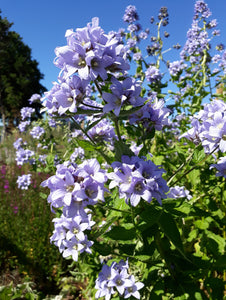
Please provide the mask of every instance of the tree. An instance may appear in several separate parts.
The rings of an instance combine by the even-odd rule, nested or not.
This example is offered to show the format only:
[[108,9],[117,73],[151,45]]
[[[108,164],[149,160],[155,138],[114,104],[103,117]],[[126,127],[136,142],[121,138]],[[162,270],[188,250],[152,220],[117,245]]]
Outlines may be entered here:
[[25,106],[31,106],[36,109],[36,113],[40,118],[39,110],[40,104],[36,103],[30,105],[28,99],[34,94],[41,94],[47,89],[39,82],[44,77],[38,68],[38,62],[31,57],[31,50],[23,41],[20,35],[14,31],[9,30],[13,24],[6,19],[1,17],[1,9],[0,12],[0,117],[2,120],[3,125],[2,136],[2,141],[5,137],[6,125],[10,131],[14,127],[18,120],[21,108]]

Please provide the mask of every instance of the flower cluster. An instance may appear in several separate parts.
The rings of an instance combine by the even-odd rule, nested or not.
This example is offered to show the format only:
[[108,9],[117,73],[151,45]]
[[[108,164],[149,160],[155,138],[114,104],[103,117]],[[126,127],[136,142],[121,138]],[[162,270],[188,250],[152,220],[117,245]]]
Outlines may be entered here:
[[103,110],[104,112],[108,112],[113,110],[115,115],[118,116],[120,112],[122,106],[126,105],[131,105],[134,107],[140,106],[144,104],[145,99],[141,98],[140,96],[141,90],[141,86],[133,79],[129,77],[122,82],[121,82],[114,78],[112,78],[112,84],[110,87],[112,93],[108,93],[104,92],[102,94],[103,99],[108,103],[104,106]]
[[138,20],[139,18],[137,12],[136,7],[132,5],[128,5],[130,6],[126,6],[128,7],[126,8],[125,13],[123,17],[123,21],[125,22],[132,23]]
[[20,112],[21,112],[21,116],[22,120],[27,119],[25,118],[30,118],[33,112],[34,114],[35,110],[36,109],[29,107],[26,107],[22,108]]
[[38,126],[35,126],[35,128],[34,126],[30,132],[30,134],[31,134],[33,138],[38,139],[45,133],[45,131],[42,127]]
[[101,169],[97,159],[89,159],[78,165],[68,162],[62,164],[57,166],[56,175],[52,176],[43,182],[41,185],[50,189],[50,193],[48,197],[48,201],[53,208],[62,209],[62,214],[60,218],[54,219],[55,229],[51,240],[58,246],[64,257],[70,256],[77,261],[79,253],[86,252],[90,253],[93,242],[89,241],[83,231],[90,229],[94,223],[91,219],[87,212],[87,205],[94,205],[98,203],[98,201],[104,201],[104,193],[108,190],[104,187],[104,183],[108,180],[104,170]]
[[114,162],[112,165],[114,172],[108,174],[108,176],[111,181],[108,187],[111,189],[117,186],[119,187],[119,194],[120,198],[125,198],[126,203],[136,207],[142,199],[150,203],[154,197],[161,205],[161,199],[167,198],[166,197],[165,193],[168,192],[168,187],[165,180],[162,177],[162,175],[165,171],[161,167],[155,165],[152,161],[143,159],[135,156],[131,157],[126,156],[122,156],[122,162]]
[[213,100],[213,101],[205,105],[204,109],[197,114],[191,118],[191,122],[192,128],[187,131],[186,133],[182,134],[180,138],[185,137],[190,140],[195,142],[197,145],[200,141],[203,146],[206,153],[215,152],[219,150],[224,153],[226,150],[226,105],[224,101],[220,100]]
[[96,298],[105,297],[105,300],[109,300],[113,294],[117,293],[125,299],[126,299],[132,296],[140,300],[140,295],[139,290],[143,288],[144,284],[140,282],[136,282],[135,277],[127,272],[129,268],[128,261],[121,260],[119,263],[114,262],[109,266],[105,264],[102,268],[101,272],[99,274],[98,278],[97,278],[95,287],[97,291],[95,295]]
[[222,156],[216,164],[212,164],[211,163],[210,168],[216,168],[218,172],[217,171],[216,176],[221,176],[225,178],[226,178],[226,157],[224,156],[223,158]]
[[159,69],[155,66],[151,66],[145,71],[146,79],[147,81],[151,83],[155,83],[161,80],[162,76]]
[[31,183],[31,174],[25,174],[21,176],[18,176],[17,182],[18,186],[18,188],[27,190]]
[[167,195],[168,198],[187,198],[189,200],[193,197],[191,196],[189,191],[184,188],[186,187],[180,186],[173,186],[175,187],[171,187],[169,193]]
[[170,124],[169,118],[168,117],[170,113],[169,109],[165,107],[165,104],[163,99],[158,99],[156,93],[152,92],[151,96],[143,107],[136,112],[130,115],[129,118],[129,123],[132,124],[142,124],[145,129],[146,127],[147,131],[151,131],[154,128],[159,131],[162,130],[163,126],[166,126]]
[[33,164],[34,162],[34,158],[35,154],[33,150],[25,149],[23,149],[22,147],[20,148],[16,151],[16,156],[15,160],[17,161],[17,165],[23,165],[24,163],[28,163]]

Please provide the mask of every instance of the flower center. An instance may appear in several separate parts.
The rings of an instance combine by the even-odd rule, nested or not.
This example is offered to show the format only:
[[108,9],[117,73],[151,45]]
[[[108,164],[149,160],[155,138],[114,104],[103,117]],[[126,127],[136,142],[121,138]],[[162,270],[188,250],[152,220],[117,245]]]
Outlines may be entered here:
[[124,283],[123,282],[121,279],[117,279],[116,282],[117,285],[120,286]]
[[82,68],[86,66],[86,63],[85,59],[80,58],[80,60],[78,64],[78,66]]
[[136,183],[134,189],[136,189],[134,190],[138,192],[142,191],[143,187],[141,182],[137,182],[139,183]]
[[66,187],[66,191],[68,192],[72,192],[74,188],[74,185],[70,185]]

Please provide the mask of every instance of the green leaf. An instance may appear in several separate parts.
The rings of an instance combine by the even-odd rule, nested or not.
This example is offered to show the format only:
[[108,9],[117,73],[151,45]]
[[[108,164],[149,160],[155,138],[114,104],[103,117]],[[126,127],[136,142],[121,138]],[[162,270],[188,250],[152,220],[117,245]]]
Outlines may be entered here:
[[135,255],[134,258],[138,260],[143,262],[147,262],[147,261],[151,260],[151,256],[149,255]]
[[89,151],[96,151],[96,147],[90,142],[86,140],[77,140],[78,145],[84,149],[84,150]]
[[205,157],[206,156],[204,150],[202,146],[198,147],[197,149],[195,149],[193,157],[194,162],[197,163],[201,162]]
[[200,171],[196,169],[192,170],[188,175],[188,177],[192,184],[194,186],[198,185],[200,182]]
[[105,224],[101,227],[98,227],[98,231],[93,234],[92,237],[93,239],[97,239],[97,238],[105,233],[108,229],[118,218],[117,216],[114,216],[110,218],[109,217]]
[[[206,230],[205,229],[205,234],[206,234],[208,246],[211,248],[213,248],[213,254],[217,249],[219,253],[224,254],[226,242],[224,238],[219,235],[217,235],[214,233],[210,231]],[[216,247],[214,246],[212,242],[211,244],[211,240],[214,241],[216,246],[218,247]],[[210,239],[209,242],[208,239],[209,239]]]
[[134,154],[129,147],[129,146],[122,141],[116,141],[114,142],[115,154],[115,160],[117,161],[121,161],[121,159],[122,155],[126,155],[132,157],[130,156],[134,156]]
[[161,215],[158,222],[160,227],[169,240],[171,241],[180,253],[184,256],[184,251],[183,246],[178,228],[175,222],[173,217],[168,213],[164,211]]
[[161,208],[153,205],[151,205],[147,208],[145,208],[145,210],[139,215],[141,220],[141,222],[138,226],[139,230],[142,231],[143,231],[149,228],[155,224],[156,223],[157,223],[163,211]]
[[114,226],[110,231],[105,234],[105,236],[114,240],[124,240],[122,241],[130,240],[134,240],[132,239],[136,238],[136,232],[134,227],[127,229],[125,227],[121,226]]
[[204,219],[202,220],[196,220],[194,223],[196,227],[202,230],[204,230],[208,228],[209,226],[209,222],[208,222]]

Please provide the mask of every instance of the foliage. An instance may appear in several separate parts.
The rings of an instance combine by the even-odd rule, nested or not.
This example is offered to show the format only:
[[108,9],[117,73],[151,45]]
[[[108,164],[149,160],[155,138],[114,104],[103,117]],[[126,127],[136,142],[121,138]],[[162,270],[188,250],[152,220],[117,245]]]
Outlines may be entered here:
[[[0,44],[0,66],[1,64],[0,73],[0,111],[2,122],[4,119],[13,126],[13,121],[18,120],[20,111],[23,106],[30,106],[28,100],[33,93],[42,94],[46,89],[40,82],[43,77],[38,68],[38,62],[32,58],[31,50],[23,41],[19,34],[9,29],[13,24],[8,21],[7,19],[0,16],[0,37],[1,35]],[[40,116],[40,104],[35,102],[32,106],[36,109],[36,116]]]

